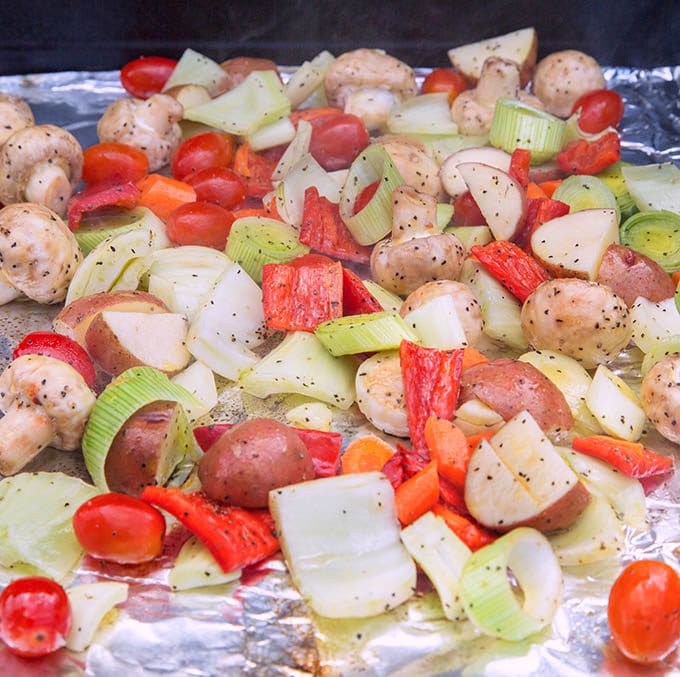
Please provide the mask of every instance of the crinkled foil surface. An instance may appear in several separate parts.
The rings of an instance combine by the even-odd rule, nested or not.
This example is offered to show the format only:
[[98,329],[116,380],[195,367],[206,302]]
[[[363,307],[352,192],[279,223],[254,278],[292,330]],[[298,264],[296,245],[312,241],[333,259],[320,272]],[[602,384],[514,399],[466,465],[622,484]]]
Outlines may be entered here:
[[[447,622],[434,595],[423,584],[423,592],[411,602],[383,616],[362,620],[333,620],[314,617],[291,585],[282,560],[275,558],[249,572],[237,583],[173,594],[165,584],[167,569],[182,535],[178,530],[170,535],[160,565],[142,570],[100,565],[85,560],[76,575],[77,581],[120,580],[130,583],[130,596],[115,621],[105,628],[88,652],[77,656],[66,652],[28,663],[0,650],[0,675],[181,676],[360,675],[364,677],[438,675],[474,676],[551,675],[570,677],[593,674],[622,676],[643,674],[643,669],[626,662],[611,646],[606,619],[607,590],[625,562],[642,557],[660,558],[677,566],[680,549],[680,475],[659,488],[648,498],[650,529],[646,534],[629,532],[620,560],[566,570],[563,602],[549,631],[516,644],[479,637],[468,624]],[[623,133],[624,159],[637,163],[680,161],[680,66],[645,70],[606,68],[606,78],[626,99]],[[96,122],[106,106],[122,95],[117,72],[70,72],[44,75],[0,77],[0,90],[27,98],[39,123],[57,123],[74,133],[85,147],[96,142]],[[0,367],[9,362],[13,346],[29,331],[48,328],[57,309],[15,303],[0,309]],[[282,416],[293,400],[281,396],[264,402],[245,396],[223,382],[219,406],[212,418],[235,421],[254,415]],[[87,477],[79,454],[47,449],[29,470],[59,470]],[[359,414],[336,412],[335,428],[350,437],[365,425]],[[624,354],[616,370],[635,384],[639,379],[639,353]],[[680,674],[680,658],[644,674],[661,675]],[[677,455],[678,449],[649,433],[648,445]]]

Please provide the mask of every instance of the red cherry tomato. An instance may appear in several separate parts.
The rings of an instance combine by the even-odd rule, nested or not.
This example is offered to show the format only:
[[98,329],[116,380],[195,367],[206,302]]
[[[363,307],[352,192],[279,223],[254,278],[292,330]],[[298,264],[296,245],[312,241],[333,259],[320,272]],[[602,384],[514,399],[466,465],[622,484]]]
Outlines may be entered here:
[[171,213],[166,222],[166,232],[171,241],[180,245],[198,245],[216,248],[221,250],[225,248],[230,229],[235,217],[233,213],[216,204],[208,202],[194,202],[182,205]]
[[165,519],[160,511],[142,500],[132,496],[116,493],[109,493],[95,496],[81,505],[73,516],[73,526],[76,537],[87,553],[94,558],[122,564],[142,563],[151,561],[161,553],[165,532]]
[[581,108],[578,125],[582,131],[589,133],[598,133],[609,127],[617,127],[621,121],[624,113],[624,105],[622,97],[615,91],[607,89],[591,90],[578,98],[573,107],[572,114]]
[[219,167],[228,167],[231,163],[234,151],[234,140],[232,136],[221,132],[206,132],[190,137],[182,142],[173,156],[171,167],[173,177],[179,180],[185,180],[189,175],[194,174],[208,168]]
[[608,606],[608,621],[613,638],[620,651],[628,658],[639,663],[651,663],[661,660],[675,648],[680,638],[680,577],[674,569],[665,563],[654,560],[641,560],[629,564],[618,577],[611,589]]
[[34,354],[45,355],[68,363],[81,374],[88,386],[93,387],[95,380],[95,370],[91,359],[86,351],[77,342],[66,336],[52,332],[38,331],[27,334],[13,351],[13,360],[23,355]]
[[422,85],[422,94],[439,93],[447,93],[450,105],[460,93],[468,89],[468,85],[464,76],[458,71],[451,69],[445,69],[441,68],[432,70],[425,78]]
[[115,142],[106,142],[93,145],[85,150],[83,156],[82,180],[87,184],[136,182],[146,176],[149,170],[149,162],[147,156],[141,150],[126,144]]
[[214,203],[230,210],[239,206],[245,199],[247,195],[247,187],[245,181],[234,171],[225,167],[210,167],[193,174],[188,175],[184,180],[196,190],[197,200]]
[[71,626],[71,610],[68,598],[63,588],[56,582],[48,578],[36,576],[16,579],[5,588],[0,595],[0,637],[12,653],[25,657],[35,657],[47,655],[64,646]]
[[347,168],[361,151],[368,145],[369,136],[365,126],[361,119],[352,114],[334,114],[317,118],[310,121],[312,128],[310,147],[310,153],[328,172]]
[[141,57],[126,64],[121,70],[120,77],[122,86],[131,96],[142,99],[146,99],[155,94],[160,92],[172,73],[177,63],[176,60],[158,56]]
[[486,224],[486,221],[481,212],[476,202],[469,191],[458,196],[454,201],[454,213],[452,219],[453,224],[457,226],[473,226]]
[[371,200],[377,191],[379,185],[379,181],[375,181],[365,186],[356,199],[353,209],[353,214],[356,214],[364,208]]

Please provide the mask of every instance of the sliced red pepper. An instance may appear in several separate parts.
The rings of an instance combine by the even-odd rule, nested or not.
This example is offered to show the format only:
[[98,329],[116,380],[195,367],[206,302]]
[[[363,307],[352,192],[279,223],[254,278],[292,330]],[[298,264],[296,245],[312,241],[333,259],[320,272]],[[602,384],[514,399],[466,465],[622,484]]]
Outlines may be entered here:
[[483,246],[475,245],[471,248],[471,252],[500,283],[523,303],[530,294],[543,282],[551,278],[540,263],[514,243],[504,240],[498,240]]
[[439,503],[450,509],[457,514],[468,516],[469,514],[464,498],[464,490],[458,488],[440,472],[439,476],[440,482],[440,486]]
[[141,496],[142,500],[168,512],[185,526],[209,549],[224,572],[234,571],[262,560],[278,551],[279,543],[275,535],[275,524],[268,510],[250,510],[217,504],[209,500],[201,493],[184,493],[179,488],[154,486],[146,486]]
[[356,199],[353,208],[353,215],[355,215],[367,206],[377,191],[380,184],[379,179],[365,186]]
[[477,550],[482,547],[496,540],[497,536],[479,525],[471,518],[456,513],[439,504],[435,504],[431,509],[434,514],[442,518],[450,529],[473,551]]
[[405,481],[406,475],[400,451],[404,448],[397,444],[397,451],[385,464],[382,469],[382,473],[386,476],[395,490]]
[[581,139],[571,142],[565,146],[556,158],[557,163],[562,170],[571,174],[597,174],[616,162],[620,160],[621,155],[619,135],[613,131],[591,141]]
[[363,283],[360,277],[350,270],[343,267],[343,315],[347,316],[371,313],[376,312],[381,312],[383,308],[376,298],[371,294]]
[[244,143],[239,146],[234,154],[233,169],[242,176],[246,183],[248,197],[264,198],[273,189],[272,174],[284,150],[277,148],[261,153],[257,153],[251,149],[248,143]]
[[338,262],[333,262],[328,265],[294,266],[283,264],[265,264],[262,271],[262,300],[266,326],[271,328],[286,331],[304,331],[313,332],[319,324],[325,321],[341,317],[343,312],[343,286],[342,265]]
[[463,349],[445,350],[422,347],[408,341],[402,341],[400,347],[400,357],[409,429],[414,452],[418,455],[429,458],[424,432],[427,419],[432,415],[452,420],[458,398],[463,360]]
[[509,173],[523,188],[526,188],[529,182],[529,177],[531,153],[528,149],[516,148],[512,153],[510,162]]
[[514,240],[517,245],[529,253],[531,253],[531,237],[534,231],[541,225],[549,220],[563,216],[569,213],[570,209],[569,205],[563,202],[549,198],[529,198],[527,201],[527,213],[524,225],[519,234]]
[[95,370],[91,358],[81,345],[67,336],[52,332],[38,331],[27,334],[13,351],[13,360],[23,355],[34,354],[43,355],[64,361],[70,365],[79,372],[89,387],[93,387],[95,380]]
[[338,259],[364,264],[370,261],[371,247],[358,244],[341,218],[338,205],[324,197],[320,196],[316,187],[312,186],[305,190],[303,213],[303,218],[299,235],[300,242],[308,246],[315,251],[332,256]]
[[575,450],[611,464],[626,476],[639,479],[668,473],[673,470],[673,459],[669,456],[665,456],[646,448],[640,443],[617,439],[606,435],[593,435],[593,436],[573,438],[572,447]]
[[[342,434],[334,432],[292,427],[305,445],[313,461],[316,477],[330,477],[338,474],[342,445]],[[196,427],[193,431],[195,439],[203,451],[207,451],[210,446],[221,437],[223,433],[235,424],[229,423],[222,423]]]
[[340,115],[344,112],[342,109],[334,107],[320,107],[316,108],[309,108],[291,112],[289,118],[297,130],[299,120],[304,120],[308,122],[320,118],[327,117],[333,115]]
[[74,231],[78,229],[84,214],[103,207],[116,206],[127,208],[132,208],[137,205],[141,197],[141,190],[132,181],[118,184],[102,186],[96,184],[88,187],[73,196],[69,203],[68,222],[70,230]]

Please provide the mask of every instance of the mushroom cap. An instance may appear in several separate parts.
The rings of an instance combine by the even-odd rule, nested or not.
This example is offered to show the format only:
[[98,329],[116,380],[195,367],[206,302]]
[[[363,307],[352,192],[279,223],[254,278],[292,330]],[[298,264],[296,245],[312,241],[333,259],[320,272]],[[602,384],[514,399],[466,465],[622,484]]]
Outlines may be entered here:
[[81,181],[83,159],[82,147],[75,137],[66,130],[51,124],[28,126],[15,132],[10,136],[0,150],[0,202],[7,205],[28,200],[25,190],[32,174],[38,166],[55,166],[60,168],[68,179],[72,193]]
[[156,94],[145,100],[126,98],[117,100],[107,108],[97,125],[97,133],[100,142],[116,142],[128,144],[142,150],[149,159],[149,171],[156,171],[168,163],[181,141],[182,132],[178,123],[182,118],[184,109],[177,99],[166,94]]
[[31,299],[44,304],[58,303],[64,300],[70,282],[82,258],[76,239],[60,217],[47,207],[31,203],[15,203],[0,209],[0,265],[4,280]]
[[675,443],[680,444],[680,392],[680,355],[675,354],[664,357],[652,367],[644,377],[640,389],[640,399],[643,410],[660,434],[667,439]]
[[85,425],[94,405],[96,398],[78,371],[62,360],[38,354],[23,355],[14,360],[0,376],[0,409],[6,413],[15,405],[39,407],[50,420],[54,428],[54,436],[50,444],[56,448],[66,450],[73,450],[79,447]]
[[25,100],[17,96],[5,93],[0,93],[0,145],[4,144],[9,137],[15,132],[26,127],[34,125],[34,117],[29,105]]

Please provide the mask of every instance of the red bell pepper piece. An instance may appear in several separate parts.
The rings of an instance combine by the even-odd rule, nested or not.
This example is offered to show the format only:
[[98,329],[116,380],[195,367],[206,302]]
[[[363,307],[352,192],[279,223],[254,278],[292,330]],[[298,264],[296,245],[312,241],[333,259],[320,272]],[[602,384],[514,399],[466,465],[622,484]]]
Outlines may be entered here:
[[401,445],[397,445],[397,451],[385,464],[382,469],[382,473],[386,476],[395,490],[405,481],[406,477],[401,451]]
[[514,243],[504,240],[498,240],[483,246],[476,245],[471,248],[471,252],[499,282],[523,303],[530,294],[543,282],[551,278],[543,267],[531,256]]
[[571,142],[565,146],[556,158],[557,163],[562,170],[571,174],[597,174],[621,159],[620,139],[617,133],[613,131],[591,141],[581,139]]
[[366,264],[370,261],[371,247],[361,245],[357,243],[340,216],[338,205],[319,195],[317,188],[312,186],[305,190],[303,217],[299,235],[300,242],[308,246],[315,251],[330,255],[338,259]]
[[27,334],[13,351],[13,360],[23,355],[36,354],[48,356],[66,362],[79,372],[89,387],[93,387],[95,380],[95,370],[91,358],[81,345],[67,336],[52,332],[38,331]]
[[250,510],[217,504],[211,501],[201,493],[184,493],[178,488],[154,486],[146,486],[141,496],[142,500],[168,512],[185,526],[209,549],[224,572],[230,572],[258,562],[278,551],[279,543],[275,533],[275,525],[268,510]]
[[359,276],[349,269],[343,267],[343,315],[347,316],[379,312],[383,310],[382,306],[377,300],[368,290]]
[[353,215],[355,215],[368,205],[377,191],[380,184],[380,180],[378,180],[366,185],[356,198],[353,208]]
[[626,476],[640,479],[668,473],[673,470],[673,459],[669,456],[665,456],[646,448],[640,443],[617,439],[606,435],[593,435],[586,437],[578,437],[573,439],[572,444],[573,449],[611,464]]
[[517,148],[512,152],[510,162],[509,173],[523,188],[527,187],[529,180],[529,176],[531,153],[528,149]]
[[[340,433],[292,427],[305,445],[313,461],[316,477],[329,477],[338,474],[342,445],[342,437]],[[196,427],[193,431],[195,439],[203,451],[207,451],[214,442],[225,432],[235,424],[229,423],[220,423]]]
[[569,213],[570,209],[569,205],[560,201],[549,198],[529,198],[527,201],[527,213],[524,225],[519,234],[514,240],[517,245],[529,253],[531,253],[531,237],[534,231],[541,225],[549,220],[563,216]]
[[89,186],[72,197],[69,203],[68,220],[69,228],[73,231],[77,230],[85,213],[104,207],[113,206],[132,208],[137,205],[141,197],[141,190],[132,181],[113,185],[95,185]]
[[233,163],[233,169],[245,180],[248,197],[263,198],[273,189],[272,174],[277,165],[284,150],[278,147],[261,153],[257,153],[251,149],[248,143],[244,143],[239,146],[234,154]]
[[496,540],[497,536],[479,525],[471,518],[458,514],[451,510],[440,504],[436,504],[431,509],[434,514],[442,518],[450,529],[473,551],[474,551]]
[[292,266],[287,264],[265,264],[262,271],[262,281],[263,307],[266,325],[274,329],[288,331],[304,331],[313,332],[320,323],[343,316],[343,286],[342,265],[338,262],[332,262],[327,265]]
[[458,488],[440,472],[439,476],[440,482],[440,486],[439,503],[456,513],[462,515],[470,515],[464,499],[464,490]]
[[453,418],[459,391],[463,359],[463,350],[440,350],[422,347],[408,341],[402,341],[400,345],[400,356],[409,430],[414,452],[429,460],[427,445],[424,432],[427,419],[432,415],[448,419]]

